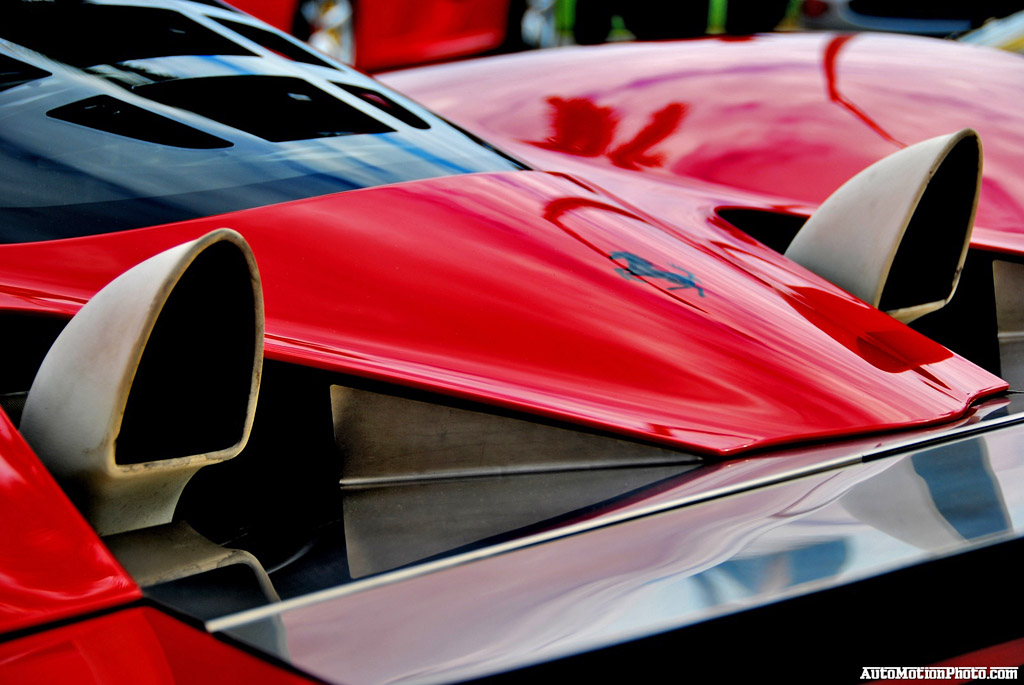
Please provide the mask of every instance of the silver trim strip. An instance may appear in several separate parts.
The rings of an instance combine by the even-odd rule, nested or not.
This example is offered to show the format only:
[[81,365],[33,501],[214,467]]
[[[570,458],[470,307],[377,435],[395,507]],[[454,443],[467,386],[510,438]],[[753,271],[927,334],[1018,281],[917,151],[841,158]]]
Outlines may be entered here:
[[765,487],[820,473],[982,433],[1024,423],[1024,414],[1013,414],[910,439],[887,446],[842,456],[830,460],[765,477],[682,497],[676,500],[614,514],[490,546],[412,567],[382,574],[365,579],[207,621],[204,625],[209,632],[220,632],[296,609],[343,597],[532,546],[719,498]]

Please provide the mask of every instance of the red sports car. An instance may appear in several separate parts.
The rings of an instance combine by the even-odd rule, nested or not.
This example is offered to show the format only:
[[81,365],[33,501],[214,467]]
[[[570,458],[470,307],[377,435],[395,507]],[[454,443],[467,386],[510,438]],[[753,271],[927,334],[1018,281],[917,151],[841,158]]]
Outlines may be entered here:
[[1024,525],[1024,415],[1021,410],[1024,267],[1024,62],[1007,53],[919,38],[813,35],[603,46],[509,56],[394,73],[385,85],[318,54],[281,32],[212,2],[24,2],[8,5],[0,30],[0,309],[4,327],[0,403],[0,682],[439,682],[546,678],[785,677],[836,683],[900,677],[1009,677],[1024,659],[1024,632],[1015,610]]
[[282,30],[309,42],[320,51],[370,72],[401,66],[479,54],[505,47],[512,49],[533,45],[552,44],[554,40],[554,0],[431,0],[427,2],[409,0],[381,2],[350,0],[238,0],[231,4]]

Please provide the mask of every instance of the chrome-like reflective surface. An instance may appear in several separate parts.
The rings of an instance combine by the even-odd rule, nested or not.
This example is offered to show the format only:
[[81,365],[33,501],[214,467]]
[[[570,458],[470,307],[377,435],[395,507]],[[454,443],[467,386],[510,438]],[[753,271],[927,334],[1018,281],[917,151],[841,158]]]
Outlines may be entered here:
[[[738,610],[875,575],[1020,535],[1024,528],[1024,426],[1010,425],[980,434],[687,505],[683,494],[706,477],[720,478],[721,469],[700,470],[662,481],[610,506],[617,509],[676,497],[681,507],[490,556],[481,553],[459,565],[420,575],[414,567],[387,579],[401,582],[371,582],[315,600],[296,601],[265,612],[281,625],[292,663],[329,680],[355,683],[392,681],[441,682],[509,669],[701,621]],[[259,612],[209,624],[242,638],[259,623]],[[757,458],[726,465],[742,469]],[[586,515],[562,524],[571,530]]]

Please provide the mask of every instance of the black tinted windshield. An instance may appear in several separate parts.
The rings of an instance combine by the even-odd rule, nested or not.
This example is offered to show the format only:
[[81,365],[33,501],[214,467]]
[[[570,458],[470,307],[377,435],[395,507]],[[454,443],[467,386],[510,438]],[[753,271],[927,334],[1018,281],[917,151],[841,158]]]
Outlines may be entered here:
[[234,12],[199,3],[167,2],[145,6],[26,0],[5,5],[0,31],[0,242],[24,242],[89,235],[154,225],[359,188],[454,174],[519,169],[523,165],[353,70],[333,65],[298,43]]

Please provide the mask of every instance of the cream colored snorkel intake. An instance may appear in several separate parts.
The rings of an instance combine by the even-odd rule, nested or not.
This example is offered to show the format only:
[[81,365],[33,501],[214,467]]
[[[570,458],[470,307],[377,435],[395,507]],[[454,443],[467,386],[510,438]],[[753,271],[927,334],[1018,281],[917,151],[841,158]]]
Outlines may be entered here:
[[954,294],[970,242],[981,183],[982,165],[981,143],[975,131],[968,129],[917,143],[880,160],[852,178],[828,198],[800,230],[786,251],[786,256],[901,321],[908,322],[944,306]]
[[245,446],[252,424],[262,369],[264,324],[261,286],[255,261],[243,237],[225,228],[156,255],[121,275],[92,298],[64,329],[41,366],[27,398],[19,430],[99,533],[105,535],[170,523],[182,488],[200,467],[232,458]]

